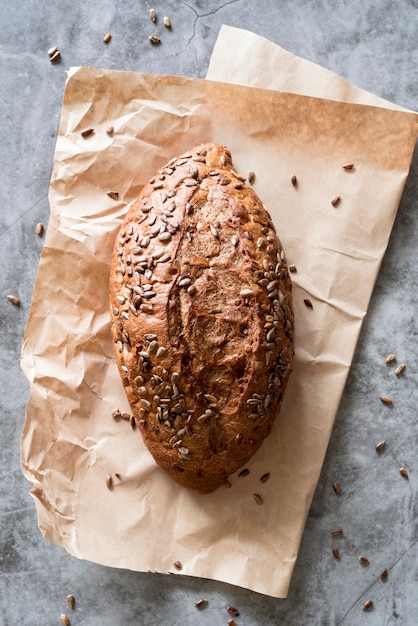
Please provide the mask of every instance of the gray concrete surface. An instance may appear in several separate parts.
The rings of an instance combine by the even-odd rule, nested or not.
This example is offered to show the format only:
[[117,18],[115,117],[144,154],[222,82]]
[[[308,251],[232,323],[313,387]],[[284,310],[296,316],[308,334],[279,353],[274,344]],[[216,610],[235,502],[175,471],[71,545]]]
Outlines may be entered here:
[[[227,604],[239,607],[238,626],[292,625],[418,625],[417,503],[418,467],[417,387],[418,353],[418,153],[414,157],[389,246],[370,305],[308,520],[288,598],[282,601],[212,581],[117,570],[72,558],[62,549],[49,544],[40,536],[28,484],[21,472],[19,446],[29,388],[18,362],[42,241],[33,230],[38,222],[48,223],[48,191],[66,69],[78,65],[205,77],[212,49],[222,23],[252,30],[298,55],[329,68],[359,86],[415,111],[418,98],[418,0],[237,0],[233,1],[131,0],[61,0],[55,3],[36,0],[2,0],[0,7],[0,261],[1,269],[0,326],[1,376],[0,419],[1,464],[0,499],[0,624],[45,626],[60,624],[60,613],[70,614],[72,626],[157,625],[169,626],[228,624]],[[384,357],[392,351],[408,366],[400,379],[384,363]],[[150,7],[172,19],[172,32],[165,32],[161,22],[154,29],[147,14]],[[383,393],[394,396],[395,406],[389,413],[373,399]],[[61,52],[61,62],[51,65],[46,50],[56,44]],[[147,36],[156,30],[164,38],[160,47],[151,47]],[[337,541],[330,536],[330,529],[343,524],[346,533]],[[205,596],[209,601],[207,608],[198,612],[193,603]],[[21,298],[21,307],[14,306],[5,296],[13,292]],[[65,602],[69,592],[77,598],[73,612]],[[373,446],[384,438],[387,448],[378,455]],[[361,604],[371,597],[374,609],[363,613]],[[361,567],[356,557],[366,554],[371,564]],[[343,556],[338,562],[331,553],[337,544]],[[337,497],[331,483],[339,481],[343,492]],[[409,479],[400,477],[398,467],[407,467]],[[108,46],[101,40],[108,30],[113,36]],[[384,567],[389,571],[386,582],[379,580]]]

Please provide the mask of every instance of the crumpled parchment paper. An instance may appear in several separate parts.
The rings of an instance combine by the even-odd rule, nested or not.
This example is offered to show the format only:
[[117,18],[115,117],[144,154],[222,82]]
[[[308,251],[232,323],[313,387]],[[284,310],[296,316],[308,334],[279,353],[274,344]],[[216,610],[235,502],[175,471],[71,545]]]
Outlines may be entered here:
[[[74,556],[107,565],[142,571],[170,572],[220,580],[276,597],[286,597],[306,519],[361,326],[407,176],[417,129],[415,114],[191,78],[139,74],[103,69],[71,68],[66,83],[49,196],[51,216],[40,261],[22,353],[22,367],[32,386],[21,445],[23,474],[34,484],[32,491],[42,534]],[[270,437],[248,464],[248,477],[231,476],[232,487],[204,496],[185,490],[171,480],[155,463],[129,422],[113,420],[113,409],[129,410],[114,359],[109,329],[108,276],[112,246],[123,216],[143,185],[167,160],[206,140],[222,143],[231,149],[235,169],[245,175],[251,169],[257,175],[253,186],[270,212],[291,264],[295,264],[294,303],[296,322],[296,357],[286,400]],[[294,61],[293,75],[304,70],[304,60]],[[253,494],[260,493],[265,504],[257,506]],[[84,139],[80,132],[90,127],[95,131]],[[106,195],[110,189],[120,194],[116,200]],[[270,479],[262,484],[259,477],[270,471]],[[107,474],[113,476],[113,489],[106,485]],[[355,164],[349,171],[341,167],[349,162]],[[177,571],[173,562],[180,561],[183,569]],[[336,207],[331,202],[336,195],[341,197]],[[291,183],[291,176],[298,176],[296,188]],[[314,308],[305,307],[307,297]]]

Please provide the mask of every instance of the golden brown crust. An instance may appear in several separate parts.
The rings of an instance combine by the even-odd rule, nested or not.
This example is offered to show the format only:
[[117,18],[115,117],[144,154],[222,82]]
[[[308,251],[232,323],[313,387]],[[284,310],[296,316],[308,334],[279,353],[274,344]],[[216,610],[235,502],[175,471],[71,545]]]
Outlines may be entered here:
[[127,214],[116,242],[112,260],[110,280],[111,326],[117,362],[131,407],[144,441],[154,458],[178,483],[203,493],[212,492],[251,457],[271,430],[287,385],[293,354],[293,316],[290,280],[282,247],[268,213],[255,193],[234,170],[228,148],[215,144],[202,144],[168,163],[147,183]]

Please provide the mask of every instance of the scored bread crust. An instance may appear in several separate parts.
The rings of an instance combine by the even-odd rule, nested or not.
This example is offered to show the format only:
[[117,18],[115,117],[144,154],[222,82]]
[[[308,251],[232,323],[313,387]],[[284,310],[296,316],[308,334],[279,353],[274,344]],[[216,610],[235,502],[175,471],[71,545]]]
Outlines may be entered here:
[[290,373],[294,349],[291,283],[283,249],[269,214],[253,190],[233,168],[230,151],[219,144],[207,143],[171,160],[146,184],[128,212],[116,240],[111,263],[110,282],[111,329],[117,363],[136,424],[148,449],[158,464],[178,483],[202,493],[211,493],[248,461],[269,433],[278,414]]

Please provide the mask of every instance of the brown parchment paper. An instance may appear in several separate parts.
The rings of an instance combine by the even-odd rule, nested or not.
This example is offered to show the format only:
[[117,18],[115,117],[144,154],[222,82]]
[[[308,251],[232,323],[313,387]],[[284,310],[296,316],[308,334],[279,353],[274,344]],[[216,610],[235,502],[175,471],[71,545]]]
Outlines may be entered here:
[[[64,547],[71,555],[108,565],[142,571],[170,572],[220,580],[276,597],[286,596],[306,518],[359,331],[407,175],[416,133],[416,119],[412,114],[190,78],[148,75],[89,68],[72,68],[66,84],[49,197],[51,217],[40,262],[22,354],[22,366],[32,386],[22,440],[22,464],[25,475],[32,483],[40,530],[47,539]],[[110,415],[115,408],[129,410],[113,357],[108,318],[108,273],[113,240],[128,206],[151,175],[170,158],[203,141],[221,142],[231,149],[235,168],[244,174],[251,169],[257,173],[254,186],[271,213],[291,263],[297,264],[294,296],[297,330],[294,370],[282,412],[270,437],[249,463],[250,475],[244,479],[231,476],[232,487],[204,497],[179,487],[157,466],[128,422],[115,422]],[[111,491],[106,486],[106,474],[121,474]],[[83,140],[79,131],[92,126],[95,133]],[[257,507],[252,493],[261,493],[265,505]],[[337,209],[329,203],[337,193],[342,197]],[[351,160],[356,166],[350,173],[340,167]],[[109,189],[120,192],[116,201],[105,195]],[[304,297],[312,299],[313,311],[303,306]],[[268,471],[271,479],[262,485],[258,478]],[[294,173],[299,180],[296,190],[289,182]],[[180,573],[172,565],[178,559],[184,565]],[[111,124],[115,135],[105,134]]]

